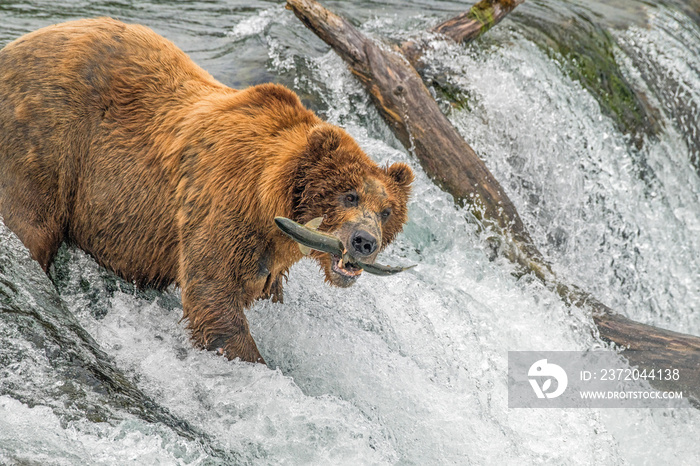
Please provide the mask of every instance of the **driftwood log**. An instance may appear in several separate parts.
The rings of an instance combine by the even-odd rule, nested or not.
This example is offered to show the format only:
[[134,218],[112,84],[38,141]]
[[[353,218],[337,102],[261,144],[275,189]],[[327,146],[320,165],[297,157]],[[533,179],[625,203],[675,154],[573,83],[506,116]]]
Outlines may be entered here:
[[[577,286],[565,283],[556,276],[533,242],[511,200],[482,161],[442,113],[413,64],[420,68],[421,42],[407,42],[400,47],[376,43],[360,32],[347,21],[327,10],[313,0],[287,0],[287,5],[301,21],[347,62],[351,71],[366,88],[374,104],[397,137],[410,153],[414,155],[430,178],[445,191],[453,195],[456,203],[467,207],[480,222],[497,235],[499,252],[517,265],[525,273],[532,273],[570,305],[581,307],[591,312],[598,337],[622,348],[631,365],[648,370],[678,368],[682,374],[679,382],[653,382],[658,389],[681,390],[696,407],[700,406],[700,338],[654,327],[634,321],[614,312],[607,306]],[[484,0],[468,11],[435,27],[431,30],[457,42],[468,42],[486,31],[524,0]]]

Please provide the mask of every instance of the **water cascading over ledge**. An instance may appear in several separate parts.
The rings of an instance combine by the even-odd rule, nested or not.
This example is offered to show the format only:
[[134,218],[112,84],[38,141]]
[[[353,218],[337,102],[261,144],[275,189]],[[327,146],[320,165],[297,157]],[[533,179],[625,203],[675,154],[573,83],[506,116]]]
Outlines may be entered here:
[[[558,297],[535,281],[511,276],[513,269],[506,261],[491,262],[483,237],[451,200],[419,172],[408,225],[399,242],[384,254],[397,263],[419,263],[419,268],[391,282],[365,276],[352,290],[328,289],[311,263],[301,262],[291,271],[286,304],[259,303],[248,315],[256,338],[273,370],[228,363],[191,348],[179,319],[177,291],[146,297],[110,276],[80,251],[65,250],[60,297],[74,316],[124,374],[153,401],[207,434],[214,444],[247,463],[458,464],[519,461],[564,464],[689,462],[700,455],[695,439],[700,420],[694,410],[508,410],[505,404],[505,352],[510,349],[586,349],[596,342],[584,334],[589,321],[574,309],[570,315]],[[522,15],[575,8],[596,19],[591,2],[528,2],[470,47],[435,45],[427,59],[466,100],[447,115],[505,187],[542,253],[568,278],[632,319],[686,333],[698,334],[698,176],[691,166],[686,132],[663,112],[660,133],[637,148],[592,93],[568,72],[563,55],[548,52],[522,29]],[[380,162],[407,161],[420,170],[390,133],[343,62],[279,4],[158,2],[133,9],[117,4],[58,2],[5,6],[1,11],[0,42],[4,43],[30,30],[71,17],[109,15],[150,26],[177,43],[222,82],[239,87],[270,80],[287,83],[328,120],[346,126],[365,150]],[[0,399],[0,458],[41,458],[44,464],[159,462],[189,464],[206,457],[216,465],[216,457],[180,440],[161,425],[135,422],[96,423],[78,409],[72,419],[54,414],[40,389],[30,406],[5,393]],[[689,107],[696,81],[696,23],[671,3],[657,7],[623,1],[646,18],[641,24],[625,18],[624,8],[617,9],[620,27],[606,29],[626,47],[612,48],[634,88],[657,76],[671,104]],[[377,3],[333,2],[333,9],[355,20],[364,32],[402,40],[466,8],[463,3],[441,2],[441,10],[411,1],[389,8]],[[692,95],[675,103],[676,83]],[[647,94],[651,102],[663,101],[650,84]],[[31,392],[23,371],[18,391]],[[62,376],[47,376],[42,385],[49,386]],[[639,53],[633,61],[628,46]]]

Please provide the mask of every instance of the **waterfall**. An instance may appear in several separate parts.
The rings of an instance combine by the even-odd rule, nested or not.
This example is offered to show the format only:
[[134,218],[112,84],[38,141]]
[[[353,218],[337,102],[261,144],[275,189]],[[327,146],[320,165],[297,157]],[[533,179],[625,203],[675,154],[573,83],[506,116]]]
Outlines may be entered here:
[[[417,267],[394,277],[363,276],[349,289],[329,288],[315,264],[304,259],[291,269],[283,303],[259,302],[247,312],[253,335],[269,367],[229,361],[192,347],[181,317],[179,290],[141,290],[109,273],[79,249],[63,246],[48,279],[14,235],[0,223],[0,463],[15,464],[547,464],[692,463],[700,458],[700,413],[695,409],[509,409],[507,403],[507,352],[515,350],[583,350],[602,346],[591,334],[591,318],[528,276],[516,278],[510,262],[492,257],[486,236],[450,198],[426,177],[416,160],[397,142],[343,62],[278,3],[234,1],[187,4],[163,2],[134,9],[118,3],[64,7],[71,2],[33,2],[32,7],[0,9],[0,47],[23,33],[66,18],[107,15],[148,25],[175,42],[218,79],[236,88],[271,80],[286,84],[322,117],[347,129],[369,156],[381,164],[401,161],[411,165],[416,175],[407,226],[381,257],[386,264],[417,263]],[[657,6],[626,0],[615,10],[601,2],[526,2],[477,42],[463,47],[433,39],[426,55],[434,81],[433,91],[453,124],[481,156],[512,199],[537,244],[561,277],[580,285],[616,311],[641,322],[700,336],[700,169],[698,143],[700,96],[700,29],[692,12],[670,2]],[[415,0],[383,6],[370,2],[337,2],[326,6],[357,21],[365,32],[399,41],[465,8],[462,2],[429,3]],[[596,54],[601,73],[591,75],[583,58]]]

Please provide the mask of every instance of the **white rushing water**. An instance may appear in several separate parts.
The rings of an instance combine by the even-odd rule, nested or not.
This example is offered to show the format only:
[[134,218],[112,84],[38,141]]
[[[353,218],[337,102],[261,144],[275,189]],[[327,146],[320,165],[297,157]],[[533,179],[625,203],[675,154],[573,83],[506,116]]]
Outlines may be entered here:
[[[130,291],[79,250],[66,250],[68,277],[61,287],[62,298],[83,327],[150,398],[206,435],[216,449],[232,453],[237,462],[260,464],[660,464],[696,464],[700,459],[700,413],[694,409],[508,409],[507,404],[507,350],[582,350],[601,345],[590,335],[591,319],[530,278],[515,279],[512,266],[501,258],[491,262],[485,242],[449,197],[429,181],[415,160],[397,144],[342,61],[331,51],[300,57],[267,34],[271,27],[304,28],[280,6],[259,11],[227,32],[232,42],[254,38],[267,44],[270,68],[279,74],[293,70],[302,62],[306,71],[296,80],[297,92],[317,94],[327,107],[325,118],[346,128],[377,163],[408,162],[417,174],[408,223],[402,235],[382,255],[385,264],[419,264],[416,268],[391,278],[364,276],[350,290],[327,287],[316,265],[305,259],[292,268],[283,303],[259,302],[247,313],[255,339],[269,367],[228,361],[190,346],[175,288],[160,296]],[[493,46],[458,47],[436,42],[428,58],[446,69],[451,81],[469,95],[471,112],[454,110],[449,117],[507,190],[539,246],[563,276],[585,288],[614,309],[636,320],[700,336],[700,237],[699,178],[680,128],[667,118],[662,136],[637,151],[603,114],[592,96],[563,73],[558,64],[512,26],[491,30]],[[26,405],[8,396],[0,396],[0,463],[50,464],[218,464],[199,442],[182,440],[164,428],[131,418],[113,423],[63,419],[47,407]],[[676,16],[661,12],[647,29],[633,28],[619,33],[627,48],[618,52],[628,74],[642,85],[649,70],[671,76],[698,96],[697,56],[672,37]],[[402,27],[385,18],[364,26],[372,31]],[[642,71],[628,49],[640,49],[651,65]],[[691,31],[695,47],[700,46],[700,31],[686,19],[682,26]],[[4,226],[0,238],[10,242]]]

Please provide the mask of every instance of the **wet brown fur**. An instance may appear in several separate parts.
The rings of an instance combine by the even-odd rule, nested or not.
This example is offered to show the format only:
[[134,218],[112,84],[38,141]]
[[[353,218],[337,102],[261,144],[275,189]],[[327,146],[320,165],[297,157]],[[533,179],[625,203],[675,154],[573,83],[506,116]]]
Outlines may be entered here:
[[[404,163],[381,168],[371,161],[344,130],[325,123],[302,106],[296,94],[281,86],[267,83],[242,90],[229,89],[195,64],[173,44],[144,27],[103,18],[53,25],[22,37],[0,50],[0,214],[46,271],[62,241],[71,241],[92,255],[102,265],[143,286],[163,287],[175,281],[181,288],[184,313],[194,340],[203,347],[222,350],[227,357],[262,362],[243,311],[259,297],[282,298],[282,278],[302,256],[296,244],[276,229],[272,218],[283,215],[303,223],[318,216],[326,216],[321,228],[344,239],[355,226],[374,227],[383,248],[400,231],[406,219],[406,204],[413,175]],[[328,255],[314,253],[330,281],[337,284]],[[358,206],[342,205],[347,191],[358,192]],[[390,207],[389,219],[382,219],[380,213]]]

